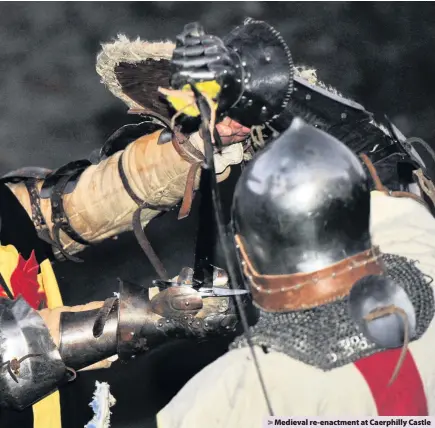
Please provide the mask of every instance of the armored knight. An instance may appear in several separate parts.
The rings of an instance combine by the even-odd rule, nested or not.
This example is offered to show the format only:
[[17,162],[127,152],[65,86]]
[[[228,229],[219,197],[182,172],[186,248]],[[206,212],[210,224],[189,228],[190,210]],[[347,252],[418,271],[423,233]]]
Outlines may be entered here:
[[[123,282],[118,296],[79,307],[65,307],[48,257],[80,261],[75,254],[90,245],[132,229],[161,277],[168,278],[141,230],[152,218],[182,202],[179,218],[186,216],[199,181],[199,170],[203,160],[204,143],[191,120],[179,128],[169,123],[174,112],[169,103],[158,94],[158,87],[183,88],[186,83],[216,80],[222,90],[219,100],[218,140],[224,143],[214,155],[218,182],[227,179],[231,166],[251,158],[253,150],[281,134],[282,139],[294,116],[302,116],[306,121],[340,139],[356,153],[369,155],[368,168],[376,167],[380,176],[375,175],[371,188],[382,192],[380,201],[399,201],[392,196],[407,196],[399,203],[421,208],[421,226],[427,212],[422,203],[432,201],[432,153],[422,140],[406,140],[392,124],[382,125],[360,106],[319,83],[313,74],[294,67],[288,47],[276,31],[265,23],[249,20],[222,40],[206,35],[195,26],[188,26],[178,39],[178,47],[171,43],[149,43],[122,38],[104,46],[97,62],[97,70],[110,91],[127,104],[132,112],[145,117],[142,123],[123,127],[111,137],[100,151],[86,160],[72,162],[54,171],[28,168],[10,173],[1,180],[1,268],[3,291],[1,318],[2,343],[0,393],[3,406],[20,410],[33,404],[34,426],[58,428],[61,423],[58,393],[47,395],[75,377],[76,371],[104,360],[99,366],[111,364],[106,358],[117,355],[124,360],[160,345],[175,336],[202,338],[235,331],[234,311],[227,297],[202,298],[201,292],[191,287],[172,287],[152,297],[147,289]],[[396,307],[410,319],[412,340],[422,335],[431,319],[431,299],[426,321],[421,321],[424,304],[415,308],[415,300],[404,285],[407,298],[394,288],[405,303]],[[0,426],[27,426],[29,413],[1,411]],[[380,340],[376,332],[363,339],[372,342],[372,351],[393,345]],[[347,257],[369,248],[354,243]],[[272,180],[270,191],[279,193],[280,181]],[[246,237],[261,244],[262,234]],[[421,282],[424,294],[425,283],[419,272],[412,270]],[[327,157],[333,156],[335,145],[330,143]],[[418,188],[413,185],[413,177],[417,178]],[[307,222],[307,230],[316,231]],[[316,270],[326,267],[319,262]],[[390,355],[381,351],[375,355]],[[405,357],[404,364],[411,364]]]
[[[86,421],[79,417],[74,400],[80,393],[80,385],[91,369],[109,367],[115,358],[125,362],[140,354],[154,350],[176,338],[187,338],[196,342],[235,333],[237,321],[227,288],[217,290],[193,288],[186,275],[180,275],[176,284],[161,291],[121,281],[119,294],[74,307],[62,298],[63,282],[58,284],[50,260],[80,261],[76,254],[84,248],[133,229],[141,245],[145,249],[162,280],[168,280],[166,272],[151,248],[142,230],[153,217],[181,203],[179,218],[188,216],[194,191],[198,188],[200,166],[203,159],[203,142],[198,133],[169,129],[169,123],[157,112],[147,115],[140,125],[128,125],[115,133],[98,153],[93,153],[90,159],[71,162],[55,171],[38,168],[25,168],[9,173],[0,180],[1,245],[0,250],[0,427],[13,426],[43,428],[59,428],[63,425],[78,426]],[[232,165],[239,163],[243,156],[242,141],[249,130],[229,119],[225,119],[217,126],[227,148],[216,154],[216,172],[219,182],[226,178]],[[135,57],[135,46],[121,43],[104,47],[98,61],[98,69],[104,81],[115,93],[120,84],[114,79],[116,64],[121,63],[126,52]],[[143,52],[152,59],[154,48],[142,43]],[[150,105],[159,101],[154,98],[157,87],[147,94]],[[148,76],[151,81],[155,71],[151,69]],[[76,294],[87,292],[78,287]]]
[[[274,109],[275,96],[256,98],[259,89],[270,82],[288,84],[286,80],[265,71],[273,57],[263,44],[257,53],[254,44],[245,46],[257,36],[262,40],[275,38],[275,47],[283,43],[275,31],[264,23],[248,21],[222,42],[204,34],[198,25],[188,26],[178,39],[179,48],[174,53],[176,70],[173,80],[174,86],[216,78],[224,88],[228,77],[241,72],[234,81],[247,83],[238,100],[219,99],[231,115],[246,125],[277,121],[285,115],[293,119],[242,172],[233,197],[231,233],[246,288],[251,291],[254,303],[260,312],[259,321],[234,341],[229,352],[196,375],[158,415],[158,426],[162,428],[199,426],[222,427],[256,426],[268,416],[421,416],[433,414],[433,384],[435,373],[432,363],[435,326],[433,320],[435,309],[432,281],[435,271],[433,239],[435,227],[430,194],[431,177],[429,149],[424,159],[418,159],[417,150],[427,146],[420,141],[412,148],[391,124],[390,131],[374,122],[373,117],[363,110],[304,82],[296,90],[309,91],[310,96],[294,102],[293,92]],[[352,122],[321,122],[319,118],[330,118],[338,102],[349,107],[342,119],[351,118],[351,112],[360,116]],[[329,107],[320,108],[310,117],[308,108],[297,110],[295,106],[305,106],[321,93]],[[415,174],[420,191],[407,181],[394,156],[399,156]],[[237,114],[237,105],[251,99],[251,116],[244,118]],[[391,155],[373,156],[381,146]],[[257,67],[248,68],[249,59],[258,59]],[[264,77],[253,83],[258,69]],[[255,99],[264,102],[255,112]],[[369,149],[367,142],[381,145]],[[359,148],[350,142],[362,144]]]
[[[428,201],[432,208],[435,200],[435,154],[431,147],[420,138],[407,138],[385,117],[376,117],[361,105],[345,97],[335,89],[318,80],[315,70],[300,66],[294,66],[289,47],[277,31],[267,23],[249,18],[222,39],[205,33],[199,23],[188,24],[178,38],[173,57],[174,72],[171,79],[173,88],[180,88],[188,82],[198,82],[216,79],[223,87],[219,99],[219,110],[240,123],[255,130],[254,137],[249,140],[251,149],[263,145],[286,130],[294,117],[301,117],[308,123],[339,139],[357,154],[366,154],[374,165],[383,184],[399,198],[402,191],[410,191]],[[379,182],[373,182],[370,176],[370,188],[385,192]]]
[[433,319],[435,308],[430,276],[435,276],[434,244],[435,220],[424,202],[402,194],[400,198],[377,191],[370,193],[368,178],[358,158],[342,142],[295,117],[290,128],[252,160],[239,179],[233,199],[232,218],[233,237],[246,283],[260,312],[259,322],[246,332],[251,342],[243,335],[234,341],[230,351],[197,374],[158,415],[159,428],[206,426],[211,428],[257,426],[269,416],[414,416],[433,415],[435,370],[433,366],[435,325]]

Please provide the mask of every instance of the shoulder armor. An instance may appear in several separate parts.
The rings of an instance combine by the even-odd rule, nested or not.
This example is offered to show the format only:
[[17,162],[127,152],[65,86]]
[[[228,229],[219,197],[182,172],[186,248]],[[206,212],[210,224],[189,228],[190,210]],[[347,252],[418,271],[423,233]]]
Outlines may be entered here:
[[0,406],[17,410],[21,410],[35,403],[54,391],[62,384],[68,380],[68,372],[52,339],[49,331],[39,314],[33,309],[21,297],[16,300],[0,298]]
[[331,123],[340,123],[348,121],[363,120],[372,120],[372,113],[368,112],[362,105],[345,97],[337,92],[326,89],[321,86],[311,84],[306,80],[299,76],[295,76],[294,81],[294,90],[290,101],[297,101],[306,104],[308,108],[318,112],[321,117],[325,117]]
[[0,180],[2,182],[8,183],[9,182],[17,182],[24,181],[28,179],[45,179],[48,175],[52,173],[52,170],[40,167],[24,167],[9,172],[1,177]]

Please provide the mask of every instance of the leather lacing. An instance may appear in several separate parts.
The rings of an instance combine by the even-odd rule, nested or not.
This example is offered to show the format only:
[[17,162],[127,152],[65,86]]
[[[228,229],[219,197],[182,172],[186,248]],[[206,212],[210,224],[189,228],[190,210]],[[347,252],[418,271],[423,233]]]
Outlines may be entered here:
[[[9,374],[13,380],[17,383],[19,383],[19,376],[21,367],[21,363],[30,358],[43,357],[43,354],[37,354],[31,353],[19,358],[13,358],[7,361],[0,365],[0,367],[6,366]],[[67,382],[71,382],[76,379],[77,375],[75,370],[67,366],[66,369],[68,376]]]
[[397,362],[395,368],[389,381],[388,386],[391,386],[397,378],[397,377],[404,362],[408,348],[410,340],[410,336],[408,318],[406,313],[403,309],[393,305],[388,306],[379,308],[374,310],[364,317],[364,320],[368,322],[390,315],[394,314],[398,314],[402,318],[404,326],[404,343],[402,347],[401,353]]

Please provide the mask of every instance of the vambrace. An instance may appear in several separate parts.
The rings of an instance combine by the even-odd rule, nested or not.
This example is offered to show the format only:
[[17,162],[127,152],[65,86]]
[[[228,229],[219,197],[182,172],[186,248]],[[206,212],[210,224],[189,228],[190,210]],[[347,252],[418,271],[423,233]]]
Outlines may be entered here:
[[173,286],[162,291],[150,299],[148,288],[120,280],[120,290],[117,297],[107,299],[101,309],[79,312],[63,312],[60,317],[60,343],[59,350],[64,363],[75,370],[80,370],[102,360],[117,354],[121,361],[127,361],[139,354],[147,352],[175,338],[189,338],[201,340],[210,337],[236,333],[237,318],[227,297],[212,297],[204,300],[196,290],[189,286]]
[[14,300],[0,298],[0,407],[22,410],[40,400],[57,389],[61,385],[69,381],[71,372],[62,360],[58,350],[54,343],[49,330],[38,312],[30,307],[22,297]]
[[356,155],[366,154],[375,167],[383,184],[391,191],[411,191],[413,186],[417,185],[419,189],[417,193],[429,200],[429,205],[433,205],[435,201],[435,189],[432,184],[435,180],[435,154],[428,144],[417,138],[407,138],[391,123],[387,117],[377,117],[359,104],[345,97],[333,88],[319,81],[315,75],[309,77],[309,71],[297,70],[298,74],[294,79],[294,90],[287,106],[277,119],[271,122],[270,127],[279,133],[284,132],[290,125],[294,117],[300,117],[310,124],[324,131],[337,138],[352,150]]
[[[42,174],[29,174],[29,169],[11,173],[1,179],[10,188],[32,219],[40,238],[52,245],[56,258],[82,261],[73,255],[87,247],[124,232],[134,230],[137,240],[150,220],[161,213],[172,209],[183,199],[179,218],[188,216],[194,192],[198,188],[200,166],[203,159],[203,143],[197,133],[187,137],[179,133],[158,129],[151,133],[140,124],[136,130],[133,125],[128,125],[113,135],[102,149],[94,164],[87,160],[71,162],[55,171]],[[226,148],[228,155],[219,155],[223,170],[217,172],[219,181],[228,177],[229,165],[241,162],[244,153],[240,144]],[[123,150],[122,139],[128,143]]]

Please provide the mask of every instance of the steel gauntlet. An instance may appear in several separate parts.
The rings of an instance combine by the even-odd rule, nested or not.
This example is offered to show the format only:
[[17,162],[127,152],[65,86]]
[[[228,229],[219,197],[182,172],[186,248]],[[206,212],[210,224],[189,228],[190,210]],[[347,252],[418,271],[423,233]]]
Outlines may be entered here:
[[215,335],[220,335],[235,332],[237,317],[230,305],[228,297],[208,297],[206,305],[198,292],[190,286],[171,286],[150,299],[149,289],[120,280],[119,296],[107,299],[102,309],[80,312],[65,312],[61,314],[60,329],[60,353],[65,364],[77,371],[116,354],[125,362],[134,356],[151,350],[173,338],[193,338],[200,340]]
[[77,371],[113,356],[117,354],[121,360],[126,361],[139,354],[149,351],[174,338],[191,338],[196,340],[236,333],[237,318],[229,297],[208,297],[203,300],[201,293],[190,286],[182,285],[171,286],[150,299],[149,289],[120,280],[120,289],[116,296],[106,300],[100,309],[75,312],[62,312],[60,316],[60,339],[59,350],[55,345],[49,330],[40,315],[21,298],[16,300],[0,299],[0,406],[20,410],[30,406],[56,390],[65,383],[74,379]]
[[244,24],[236,28],[222,40],[215,36],[206,34],[199,24],[193,23],[186,25],[183,32],[177,37],[177,46],[173,53],[172,64],[173,68],[171,84],[174,88],[181,88],[188,83],[196,83],[209,80],[217,80],[221,85],[222,91],[219,97],[219,113],[229,116],[245,126],[261,125],[279,115],[288,103],[293,89],[293,63],[290,51],[284,40],[276,30],[265,22],[247,19]]

